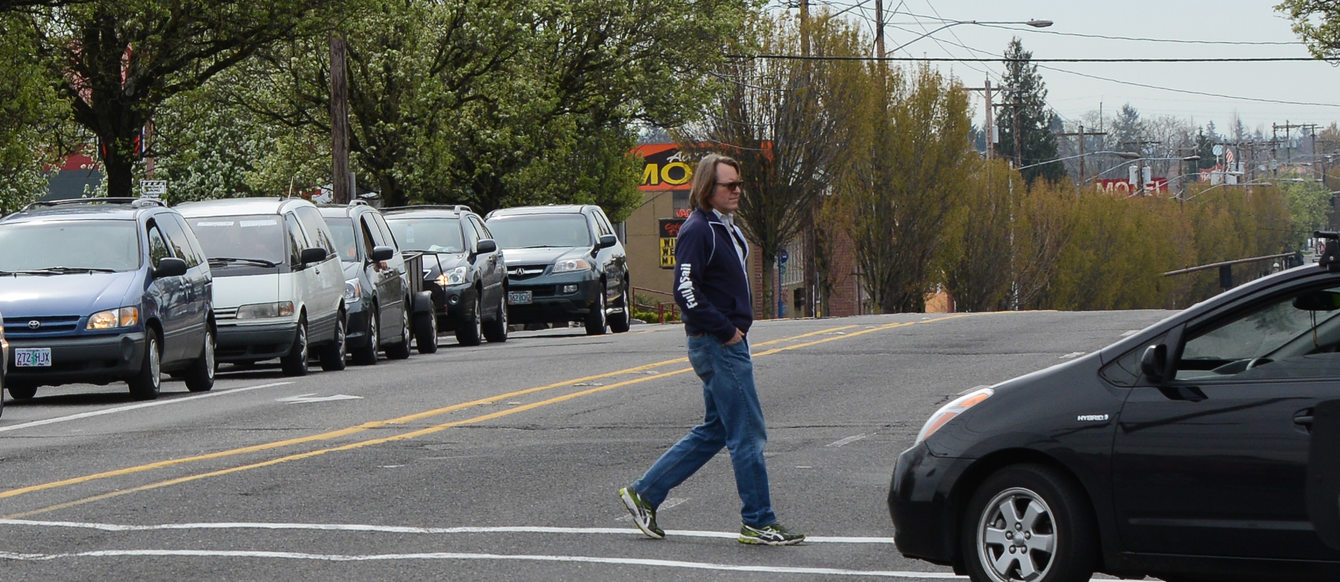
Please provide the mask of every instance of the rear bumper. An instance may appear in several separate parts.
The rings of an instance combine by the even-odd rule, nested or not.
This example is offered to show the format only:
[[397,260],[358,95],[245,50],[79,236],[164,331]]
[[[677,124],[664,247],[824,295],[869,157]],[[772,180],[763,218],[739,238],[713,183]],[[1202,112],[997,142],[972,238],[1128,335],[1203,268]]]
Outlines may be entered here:
[[[6,355],[6,382],[16,385],[54,385],[72,383],[96,383],[103,384],[127,379],[139,372],[144,360],[145,332],[138,331],[120,334],[70,338],[9,339],[9,351]],[[14,354],[21,348],[50,348],[52,366],[48,367],[20,367],[15,365]]]

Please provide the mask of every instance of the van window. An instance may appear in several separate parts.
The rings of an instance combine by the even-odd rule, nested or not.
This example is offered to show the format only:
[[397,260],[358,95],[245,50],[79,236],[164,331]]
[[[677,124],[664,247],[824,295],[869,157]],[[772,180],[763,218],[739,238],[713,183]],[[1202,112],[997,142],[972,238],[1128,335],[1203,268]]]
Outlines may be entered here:
[[177,257],[183,259],[187,264],[188,268],[198,266],[202,261],[191,249],[186,233],[182,225],[174,221],[171,214],[160,214],[155,218],[154,223],[161,231],[173,253]]
[[188,221],[195,235],[209,258],[261,259],[277,264],[286,261],[283,245],[283,228],[280,217],[269,213],[268,215],[218,216],[193,218]]
[[379,233],[376,232],[376,228],[369,223],[368,215],[364,215],[360,221],[364,242],[364,246],[365,256],[369,256],[372,254],[374,247],[383,244],[380,240]]
[[385,244],[394,248],[399,252],[399,246],[390,227],[382,215],[378,214],[370,214],[381,234],[381,239]]
[[150,224],[148,231],[150,262],[151,266],[157,266],[159,261],[163,258],[172,256],[167,243],[163,235],[156,224]]
[[301,253],[309,244],[300,226],[296,217],[292,215],[286,215],[284,218],[285,227],[288,241],[288,259],[290,264],[296,268],[302,266]]
[[311,247],[318,247],[326,249],[329,255],[333,256],[337,255],[337,250],[334,242],[334,238],[330,231],[329,227],[320,213],[315,207],[305,205],[296,207],[293,212],[302,226],[302,230],[306,233]]

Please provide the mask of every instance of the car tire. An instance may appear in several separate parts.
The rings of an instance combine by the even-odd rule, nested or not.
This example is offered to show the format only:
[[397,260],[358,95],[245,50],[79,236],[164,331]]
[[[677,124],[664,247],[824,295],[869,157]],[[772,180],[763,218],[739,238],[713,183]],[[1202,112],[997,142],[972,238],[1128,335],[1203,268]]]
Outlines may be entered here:
[[369,308],[369,328],[365,335],[366,345],[355,347],[352,351],[353,363],[361,365],[373,365],[377,364],[380,337],[379,332],[380,320],[378,307],[374,302]]
[[10,383],[6,388],[10,394],[11,397],[17,400],[29,400],[33,398],[37,390],[37,386],[33,385],[17,384]]
[[401,311],[400,341],[387,347],[386,352],[389,359],[407,359],[411,353],[411,339],[408,310],[408,301],[406,301],[405,306]]
[[200,392],[212,390],[217,369],[215,331],[207,326],[201,355],[190,366],[184,375],[185,384],[190,392]]
[[435,353],[438,349],[438,332],[436,315],[431,311],[425,311],[414,314],[414,333],[417,349],[420,354],[428,354]]
[[615,306],[620,312],[609,319],[609,327],[612,332],[617,333],[627,332],[630,328],[631,320],[631,305],[628,282],[625,279],[620,297],[617,301]]
[[508,338],[508,319],[507,314],[506,291],[502,290],[499,294],[499,298],[497,316],[485,324],[483,331],[486,339],[491,343],[500,343],[505,342]]
[[482,315],[481,311],[482,299],[482,292],[477,292],[472,306],[464,316],[463,320],[456,327],[455,335],[460,344],[468,346],[476,346],[481,343],[482,329]]
[[139,372],[128,381],[130,394],[135,400],[149,400],[157,398],[160,391],[162,378],[161,365],[161,345],[156,332],[152,330],[146,330],[145,341],[144,358]]
[[338,371],[346,368],[345,354],[347,349],[347,331],[345,319],[345,315],[341,310],[336,319],[336,329],[331,342],[321,348],[319,354],[321,366],[324,371]]
[[961,550],[964,563],[971,580],[983,582],[1011,582],[1022,580],[1037,582],[1080,582],[1089,580],[1096,564],[1097,549],[1096,540],[1097,532],[1088,502],[1078,486],[1067,476],[1043,465],[1025,464],[1001,469],[987,478],[970,498],[961,526]]
[[309,344],[307,334],[307,326],[305,318],[300,318],[294,341],[287,354],[281,358],[282,371],[285,376],[304,376],[309,372],[308,359]]
[[603,282],[600,287],[597,305],[591,309],[585,319],[585,327],[587,335],[603,335],[606,331],[607,321],[606,316],[607,302]]

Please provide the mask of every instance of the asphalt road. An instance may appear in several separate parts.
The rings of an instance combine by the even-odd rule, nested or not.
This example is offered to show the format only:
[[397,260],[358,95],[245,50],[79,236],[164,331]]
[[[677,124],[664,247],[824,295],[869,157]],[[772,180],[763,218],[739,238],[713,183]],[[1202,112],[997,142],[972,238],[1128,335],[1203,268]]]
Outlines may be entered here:
[[630,333],[587,337],[578,328],[514,333],[507,343],[464,348],[448,339],[439,353],[299,378],[283,378],[276,366],[242,370],[225,366],[213,391],[192,395],[180,381],[169,382],[156,402],[131,402],[123,385],[42,388],[31,402],[7,401],[0,422],[0,569],[3,580],[573,580],[954,580],[948,569],[902,558],[895,550],[885,499],[894,458],[910,444],[925,418],[953,394],[1072,359],[1164,317],[1168,311],[1066,313],[920,314],[758,322],[750,336],[769,433],[767,452],[774,504],[783,524],[812,536],[806,544],[786,549],[738,545],[738,499],[725,452],[673,493],[658,515],[668,539],[651,541],[636,531],[615,495],[702,416],[701,387],[688,368],[680,326],[636,325]]

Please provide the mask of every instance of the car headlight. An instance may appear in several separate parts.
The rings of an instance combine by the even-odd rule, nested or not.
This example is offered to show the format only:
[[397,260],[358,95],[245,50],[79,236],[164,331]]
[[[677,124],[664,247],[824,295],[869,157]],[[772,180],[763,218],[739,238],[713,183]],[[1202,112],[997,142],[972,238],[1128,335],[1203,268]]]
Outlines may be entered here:
[[353,303],[360,300],[363,292],[359,280],[355,278],[346,280],[345,295],[346,302]]
[[290,301],[281,301],[279,302],[251,304],[240,306],[237,311],[236,319],[254,319],[271,318],[291,316],[294,312],[294,304]]
[[139,311],[137,307],[128,306],[97,312],[90,316],[86,328],[90,330],[102,330],[123,327],[131,327],[137,325],[139,321]]
[[954,418],[973,406],[982,402],[994,394],[994,389],[987,387],[982,387],[964,394],[942,407],[927,420],[918,434],[914,444],[919,444]]
[[439,286],[444,287],[451,285],[460,285],[465,283],[468,271],[468,266],[459,266],[443,272],[437,277],[436,282]]
[[578,258],[572,259],[565,259],[557,261],[554,265],[553,273],[558,273],[588,270],[592,269],[591,263],[585,259]]

